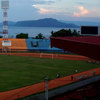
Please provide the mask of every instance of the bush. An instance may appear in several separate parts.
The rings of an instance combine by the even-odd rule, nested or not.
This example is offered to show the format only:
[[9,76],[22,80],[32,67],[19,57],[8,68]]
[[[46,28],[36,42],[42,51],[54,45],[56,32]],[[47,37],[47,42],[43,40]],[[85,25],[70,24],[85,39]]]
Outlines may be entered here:
[[34,38],[37,39],[44,39],[45,38],[42,33],[40,33]]
[[56,32],[53,32],[52,30],[51,35],[51,37],[61,37],[74,36],[80,36],[79,32],[77,30],[73,30],[73,31],[70,29],[62,29]]
[[16,38],[21,38],[25,39],[28,38],[28,34],[22,33],[21,33],[17,35],[16,34]]

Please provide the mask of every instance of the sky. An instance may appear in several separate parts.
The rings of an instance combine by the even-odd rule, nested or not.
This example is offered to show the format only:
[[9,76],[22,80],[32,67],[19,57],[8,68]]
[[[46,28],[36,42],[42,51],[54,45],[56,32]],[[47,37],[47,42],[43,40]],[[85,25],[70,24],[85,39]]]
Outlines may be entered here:
[[[8,15],[8,19],[9,21],[13,21],[17,22],[15,21],[30,20],[35,20],[45,18],[54,18],[59,20],[72,21],[87,21],[96,22],[100,22],[100,0],[9,0],[9,6]],[[4,10],[0,9],[0,22],[3,21],[3,11]]]

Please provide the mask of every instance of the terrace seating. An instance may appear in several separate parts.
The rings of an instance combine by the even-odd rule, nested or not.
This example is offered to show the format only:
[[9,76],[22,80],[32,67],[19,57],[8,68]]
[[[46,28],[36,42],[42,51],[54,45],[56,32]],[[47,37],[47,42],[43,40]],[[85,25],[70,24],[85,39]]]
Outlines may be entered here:
[[[11,47],[7,47],[14,51],[27,51],[27,47],[25,39],[9,39],[7,40],[11,41]],[[2,40],[4,39],[0,39],[0,49],[2,49]]]
[[2,39],[0,39],[0,51],[2,48]]
[[[54,48],[56,47],[51,48],[50,46],[51,44],[49,39],[9,39],[7,40],[11,41],[11,47],[8,47],[8,50],[12,49],[10,50],[13,51],[25,51],[29,50],[36,51],[45,51],[52,52],[50,51],[57,52],[55,51],[59,52],[63,52],[63,50],[62,49]],[[2,40],[4,39],[0,39],[0,50],[2,50]]]
[[26,39],[26,43],[28,48],[28,50],[37,51],[63,51],[63,50],[56,48],[53,47],[53,48],[50,47],[51,43],[50,44],[50,39]]
[[26,41],[28,49],[38,49],[45,48],[49,48],[50,42],[50,40],[48,41],[43,40],[39,39],[26,39]]

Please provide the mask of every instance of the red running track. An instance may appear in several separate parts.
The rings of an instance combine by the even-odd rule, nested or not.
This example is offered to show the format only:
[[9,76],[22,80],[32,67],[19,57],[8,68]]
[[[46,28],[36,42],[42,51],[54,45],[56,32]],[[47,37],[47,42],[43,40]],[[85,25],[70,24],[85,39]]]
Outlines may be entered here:
[[65,54],[67,55],[63,54],[54,54],[40,53],[0,53],[0,55],[10,55],[23,56],[36,57],[45,58],[58,59],[72,60],[77,60],[84,61],[88,61],[92,59],[89,58],[84,56],[76,55],[69,55]]
[[[0,100],[14,100],[19,98],[23,98],[23,97],[38,93],[45,91],[45,83],[43,82],[36,84],[29,86],[28,86],[21,88],[17,89],[4,92],[1,92],[0,95]],[[74,79],[72,80],[71,81],[71,76],[68,76],[61,78],[49,81],[49,89],[51,89],[56,88],[61,86],[70,84],[71,83],[76,82],[80,80],[79,77],[82,76],[88,75],[88,77],[84,77],[84,78],[88,78],[92,76],[93,76],[92,70],[93,72],[94,70],[96,75],[100,75],[100,68],[98,68],[96,69],[90,70],[85,72],[79,73],[73,75]]]

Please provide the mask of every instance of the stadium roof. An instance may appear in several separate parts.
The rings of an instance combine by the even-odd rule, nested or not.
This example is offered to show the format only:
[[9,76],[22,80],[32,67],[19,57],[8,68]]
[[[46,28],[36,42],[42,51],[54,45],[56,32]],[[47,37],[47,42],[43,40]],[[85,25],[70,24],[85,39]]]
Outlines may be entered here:
[[51,46],[54,47],[60,48],[74,53],[89,57],[93,59],[98,60],[100,61],[100,36],[84,36],[80,37],[52,37],[51,40]]

